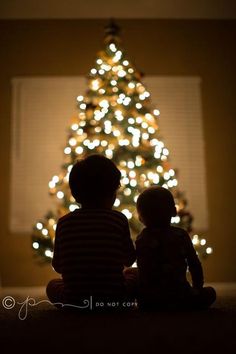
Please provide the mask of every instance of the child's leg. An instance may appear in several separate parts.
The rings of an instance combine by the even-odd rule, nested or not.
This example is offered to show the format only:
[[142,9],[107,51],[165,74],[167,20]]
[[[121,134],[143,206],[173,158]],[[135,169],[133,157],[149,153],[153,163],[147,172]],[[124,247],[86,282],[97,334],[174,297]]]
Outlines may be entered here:
[[212,287],[203,287],[199,292],[199,294],[193,297],[193,306],[202,309],[200,308],[204,309],[208,308],[215,302],[216,298],[216,292],[214,288]]
[[64,284],[62,279],[52,279],[48,284],[46,289],[46,293],[49,299],[52,304],[55,304],[55,306],[60,308],[62,306],[59,304],[64,304],[65,302],[64,288]]

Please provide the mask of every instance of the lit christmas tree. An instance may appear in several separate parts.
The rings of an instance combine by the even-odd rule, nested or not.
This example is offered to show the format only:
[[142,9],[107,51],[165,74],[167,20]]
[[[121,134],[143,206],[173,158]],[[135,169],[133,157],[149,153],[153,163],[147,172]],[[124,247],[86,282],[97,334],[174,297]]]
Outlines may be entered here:
[[90,154],[96,153],[103,154],[114,161],[122,173],[121,186],[114,207],[124,213],[129,220],[133,240],[142,227],[136,215],[135,203],[140,192],[145,188],[152,185],[159,185],[171,190],[175,199],[178,215],[172,219],[172,224],[186,229],[192,236],[193,243],[200,257],[204,257],[212,252],[212,248],[206,246],[206,240],[193,233],[191,225],[193,220],[191,213],[187,210],[187,201],[179,190],[175,172],[169,162],[169,152],[161,139],[158,123],[159,110],[153,107],[150,100],[150,94],[142,82],[142,76],[129,61],[120,46],[120,40],[118,35],[119,29],[113,22],[106,29],[104,44],[104,49],[98,53],[95,63],[88,76],[88,88],[85,95],[78,96],[78,116],[73,119],[69,128],[67,144],[64,149],[64,163],[61,167],[61,172],[53,177],[49,184],[49,193],[57,198],[57,206],[54,211],[50,211],[44,218],[35,224],[32,236],[32,246],[36,254],[44,261],[51,261],[53,253],[53,244],[57,222],[60,217],[80,207],[71,195],[68,183],[70,170],[76,161]]

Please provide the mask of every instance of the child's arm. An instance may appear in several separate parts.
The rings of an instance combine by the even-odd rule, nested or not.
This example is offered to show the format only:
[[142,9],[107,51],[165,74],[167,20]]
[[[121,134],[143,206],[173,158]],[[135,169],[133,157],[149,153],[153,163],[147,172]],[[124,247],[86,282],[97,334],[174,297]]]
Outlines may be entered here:
[[60,227],[58,222],[55,235],[54,247],[54,251],[52,261],[52,266],[57,273],[61,274],[60,259],[60,247],[59,242],[58,231]]
[[186,231],[186,241],[188,253],[187,256],[187,261],[192,280],[192,286],[197,289],[202,288],[204,283],[203,271],[201,263],[197,255],[192,243],[191,239]]
[[125,220],[125,226],[123,242],[124,252],[124,266],[129,267],[135,262],[136,258],[136,253],[133,242],[130,235],[129,225],[127,220]]

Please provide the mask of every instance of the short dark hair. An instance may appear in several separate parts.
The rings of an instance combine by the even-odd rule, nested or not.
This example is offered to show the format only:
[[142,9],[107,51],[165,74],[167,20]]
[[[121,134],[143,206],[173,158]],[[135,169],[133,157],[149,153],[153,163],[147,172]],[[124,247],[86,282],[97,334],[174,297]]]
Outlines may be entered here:
[[162,226],[169,224],[171,220],[171,217],[176,215],[176,211],[174,199],[172,193],[168,190],[162,187],[158,186],[152,186],[143,191],[139,196],[137,200],[137,210],[143,222],[147,226]]
[[114,163],[103,155],[96,154],[92,154],[83,159],[76,162],[72,169],[70,173],[69,180],[69,185],[73,196],[77,202],[82,204],[89,202],[100,202],[108,197],[112,197],[120,185],[121,174],[119,170]]

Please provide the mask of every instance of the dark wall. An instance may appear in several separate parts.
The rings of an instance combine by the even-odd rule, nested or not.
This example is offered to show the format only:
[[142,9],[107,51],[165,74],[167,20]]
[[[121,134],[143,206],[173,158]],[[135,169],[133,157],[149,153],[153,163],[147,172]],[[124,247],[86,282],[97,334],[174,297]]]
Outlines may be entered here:
[[[199,20],[122,20],[117,22],[122,26],[123,46],[138,69],[149,75],[197,75],[202,77],[202,98],[203,120],[206,154],[207,187],[209,210],[209,230],[206,235],[208,241],[214,248],[214,254],[203,263],[207,281],[236,281],[236,265],[235,257],[236,241],[234,223],[235,199],[234,186],[235,178],[234,161],[236,106],[235,102],[236,58],[235,40],[236,36],[236,21]],[[0,85],[1,98],[0,109],[0,158],[1,174],[0,193],[1,197],[0,212],[0,273],[2,284],[7,286],[22,285],[43,285],[54,275],[49,266],[39,267],[33,260],[29,235],[10,234],[9,229],[9,202],[11,103],[11,90],[10,81],[13,76],[48,75],[86,75],[93,65],[96,52],[101,48],[103,37],[103,28],[107,20],[34,20],[30,21],[0,21],[0,68],[1,72]]]

